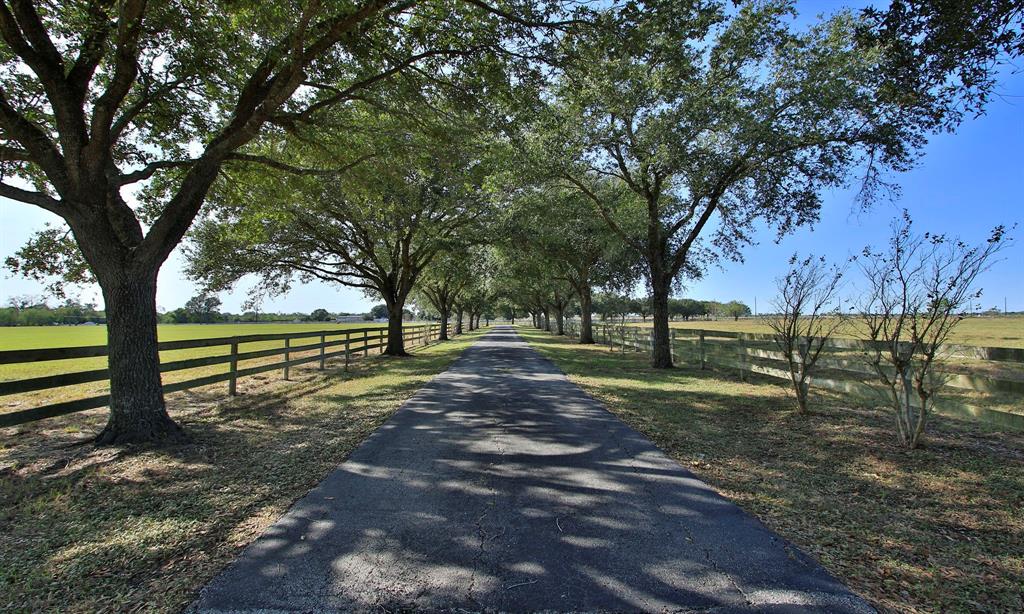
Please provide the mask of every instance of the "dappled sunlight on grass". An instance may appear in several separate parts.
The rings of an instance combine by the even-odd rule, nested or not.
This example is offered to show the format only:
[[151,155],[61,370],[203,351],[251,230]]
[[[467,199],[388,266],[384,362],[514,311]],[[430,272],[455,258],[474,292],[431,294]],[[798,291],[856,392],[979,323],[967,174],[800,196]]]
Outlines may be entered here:
[[[191,444],[165,448],[93,448],[88,445],[67,445],[69,427],[80,433],[90,433],[102,416],[80,414],[54,420],[41,431],[26,427],[0,430],[0,553],[5,565],[0,577],[0,609],[33,611],[57,609],[80,612],[137,610],[178,611],[193,598],[195,591],[235,557],[236,553],[318,482],[432,376],[442,371],[480,335],[473,333],[449,342],[415,350],[412,358],[375,357],[353,363],[348,373],[339,366],[323,373],[297,371],[295,381],[264,380],[260,386],[250,382],[243,395],[229,400],[221,387],[193,391],[172,397],[169,410],[194,438]],[[63,433],[65,443],[44,445],[51,433]]]
[[882,609],[905,611],[1024,611],[1021,582],[1024,572],[1024,446],[1024,435],[942,417],[931,422],[925,448],[910,453],[897,447],[889,414],[846,404],[838,395],[824,394],[814,398],[812,416],[798,416],[787,388],[767,378],[752,377],[748,383],[739,382],[734,371],[701,371],[691,366],[659,371],[648,367],[644,354],[610,352],[607,347],[578,345],[574,340],[520,328],[527,340],[593,396],[710,484],[821,561],[830,570]]

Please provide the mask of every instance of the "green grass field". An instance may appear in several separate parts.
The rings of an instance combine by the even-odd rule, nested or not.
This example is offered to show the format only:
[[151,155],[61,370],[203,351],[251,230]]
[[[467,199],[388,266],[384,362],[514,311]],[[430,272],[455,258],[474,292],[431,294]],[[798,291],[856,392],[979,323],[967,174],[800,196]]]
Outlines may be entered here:
[[[157,329],[160,341],[167,341],[295,332],[336,331],[384,327],[385,324],[369,322],[346,324],[322,323],[306,323],[179,325],[162,325]],[[106,343],[106,326],[53,326],[49,327],[22,327],[0,328],[0,350],[27,349],[102,345]],[[93,382],[86,384],[0,397],[0,412],[12,411],[59,401],[71,400],[106,393],[107,382]],[[27,378],[105,368],[106,357],[76,359],[0,365],[0,381],[18,380]],[[161,360],[165,362],[225,354],[229,352],[228,346],[215,346],[161,352]],[[229,369],[227,363],[164,373],[164,384],[225,372]],[[284,347],[284,340],[245,343],[239,347],[242,352]],[[244,362],[240,366],[245,367],[282,361],[284,356],[278,355]],[[296,340],[292,345],[306,345],[318,342],[318,338]],[[293,359],[312,354],[308,352],[292,352]],[[359,350],[361,340],[353,340],[352,350]],[[414,326],[422,324],[418,322],[408,324]]]
[[[163,325],[158,326],[159,341],[171,341],[252,335],[329,330],[343,330],[384,327],[384,324],[369,322],[352,324],[314,323],[234,324],[203,324]],[[0,350],[10,350],[104,345],[106,341],[106,326],[51,326],[47,327],[20,327],[0,328]],[[56,372],[68,372],[78,370],[101,368],[106,358],[92,358],[9,365],[0,365],[0,380],[17,379]],[[178,360],[208,355],[225,353],[225,347],[213,347],[162,352],[163,360]],[[283,340],[246,344],[242,351],[283,347]],[[302,340],[301,344],[312,343],[314,339]]]
[[[1024,316],[969,318],[959,322],[949,343],[973,346],[1019,348],[1024,347]],[[1003,412],[1024,414],[1024,402],[1019,392],[984,387],[975,389],[947,385],[942,392],[943,400]],[[946,356],[939,370],[951,373],[1024,382],[1024,363],[1013,361],[988,361],[957,355]],[[771,334],[772,330],[763,320],[756,318],[741,319],[677,321],[671,323],[673,328],[679,330],[696,330]],[[874,381],[870,378],[844,371],[832,371],[819,367],[817,375],[827,379],[858,381]],[[840,350],[828,350],[824,358],[847,360],[862,364],[863,355],[856,351]],[[835,337],[866,338],[859,330],[860,321],[851,318]],[[695,346],[684,344],[677,349],[677,358],[683,361],[696,359]],[[634,322],[626,325],[649,329],[652,323]],[[725,341],[719,348],[734,348],[731,341]],[[769,365],[780,369],[783,363]],[[766,349],[771,350],[775,348],[768,344]]]
[[[1008,316],[988,316],[967,318],[960,322],[954,330],[950,342],[959,344],[994,347],[1024,348],[1024,315],[1010,315]],[[745,318],[737,321],[731,319],[709,320],[674,321],[670,325],[675,328],[689,329],[718,330],[732,332],[771,333],[771,329],[759,318]],[[855,319],[851,319],[849,327],[842,331],[840,336],[860,338],[857,326],[859,322]],[[644,322],[637,322],[636,325],[644,326]],[[645,325],[650,326],[650,318]],[[603,323],[595,321],[595,325]]]
[[[372,322],[343,324],[317,323],[272,323],[264,324],[242,323],[216,324],[167,324],[158,326],[158,336],[161,341],[213,338],[244,335],[327,330],[341,330],[357,328],[377,328],[385,325]],[[56,326],[0,328],[0,350],[25,349],[102,345],[106,343],[106,326]]]

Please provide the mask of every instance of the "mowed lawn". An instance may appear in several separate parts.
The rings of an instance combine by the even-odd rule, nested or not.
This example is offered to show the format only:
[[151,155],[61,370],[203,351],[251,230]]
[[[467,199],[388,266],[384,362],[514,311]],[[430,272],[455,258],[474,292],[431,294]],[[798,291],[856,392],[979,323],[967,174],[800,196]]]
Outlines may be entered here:
[[[1007,316],[982,316],[965,318],[955,328],[949,342],[959,344],[992,347],[1024,348],[1024,315],[1009,315]],[[743,318],[737,321],[732,319],[673,321],[670,327],[682,329],[696,329],[770,334],[772,330],[761,318]],[[844,327],[837,336],[856,338],[863,338],[860,329],[861,323],[854,317],[850,317],[848,326]],[[639,326],[651,326],[650,319],[648,321],[632,323]],[[605,323],[595,321],[595,325],[600,325]]]
[[[158,326],[158,337],[160,341],[172,341],[253,335],[299,332],[312,332],[325,330],[340,331],[355,329],[386,327],[386,324],[367,322],[346,324],[326,323],[272,323],[265,324],[243,323],[215,324],[164,324]],[[106,325],[87,326],[0,327],[0,350],[14,350],[105,345],[107,340]],[[16,379],[54,372],[58,367],[61,372],[67,371],[100,368],[105,364],[105,357],[91,358],[10,365],[0,365],[0,380]],[[177,360],[215,354],[227,353],[225,347],[213,347],[164,352],[161,357],[167,360]],[[283,347],[283,340],[245,345],[240,351]],[[303,344],[312,343],[315,339],[296,341]]]
[[[343,331],[357,329],[377,329],[387,326],[381,323],[367,322],[347,324],[324,323],[222,324],[159,325],[158,332],[159,341],[170,341],[298,332]],[[106,326],[52,326],[48,327],[18,327],[0,328],[0,350],[29,349],[104,345],[106,341]],[[106,368],[106,357],[94,357],[65,360],[0,365],[0,381],[5,381]],[[105,393],[108,388],[105,380],[86,384],[0,397],[0,413],[49,403],[86,397]],[[161,360],[165,362],[228,354],[229,346],[213,346],[161,352]],[[163,382],[169,383],[227,372],[228,364],[220,364],[164,373]],[[284,340],[243,343],[238,350],[244,352],[284,347]],[[240,362],[240,368],[283,361],[283,354]],[[292,340],[292,346],[307,345],[320,342],[318,337]],[[352,350],[362,347],[362,337],[358,334],[352,337]],[[308,352],[292,352],[291,359],[312,355]],[[406,326],[417,326],[423,323],[410,323]],[[328,351],[341,349],[335,346]],[[377,343],[371,338],[370,345]]]
[[777,381],[754,375],[740,383],[733,372],[684,367],[671,370],[652,370],[644,353],[609,351],[606,346],[580,345],[574,340],[520,327],[521,334],[587,392],[716,489],[814,557],[849,586],[887,612],[1024,612],[1024,434],[938,416],[931,421],[923,448],[912,452],[897,447],[890,413],[853,404],[836,394],[814,394],[813,415],[799,416],[787,388]]

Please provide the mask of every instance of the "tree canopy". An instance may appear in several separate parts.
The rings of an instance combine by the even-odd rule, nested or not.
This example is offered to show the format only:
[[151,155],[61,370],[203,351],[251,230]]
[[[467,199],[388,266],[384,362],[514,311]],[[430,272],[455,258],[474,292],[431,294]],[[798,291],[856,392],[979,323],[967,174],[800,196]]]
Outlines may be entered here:
[[[654,322],[653,366],[671,367],[667,320],[708,313],[708,305],[669,300],[684,280],[704,276],[712,265],[741,260],[758,224],[767,224],[781,236],[818,220],[823,189],[854,185],[864,206],[894,189],[891,173],[909,169],[930,132],[955,126],[966,112],[980,112],[992,91],[995,65],[1022,52],[1020,1],[986,0],[967,7],[933,0],[894,0],[886,10],[840,11],[807,27],[794,27],[791,1],[647,0],[592,4],[580,0],[245,2],[11,2],[0,7],[0,196],[51,211],[67,225],[45,228],[6,262],[9,269],[38,279],[100,284],[109,328],[111,419],[98,441],[110,443],[181,437],[164,409],[156,337],[156,279],[164,259],[190,233],[189,274],[214,291],[231,287],[248,274],[259,278],[258,293],[284,292],[295,282],[319,279],[361,289],[384,301],[390,322],[388,354],[403,354],[401,322],[409,296],[426,299],[441,317],[468,315],[470,326],[499,299],[561,332],[563,319],[579,307],[582,341],[591,341],[590,313],[650,312]],[[620,304],[643,277],[650,298],[641,304]],[[736,317],[750,310],[731,302],[720,308]]]

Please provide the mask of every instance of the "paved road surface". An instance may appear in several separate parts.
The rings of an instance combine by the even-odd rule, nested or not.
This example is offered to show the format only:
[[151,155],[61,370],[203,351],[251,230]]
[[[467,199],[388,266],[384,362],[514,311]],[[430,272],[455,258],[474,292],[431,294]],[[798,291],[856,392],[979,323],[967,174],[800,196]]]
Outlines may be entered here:
[[506,327],[498,327],[469,349],[451,368],[424,387],[326,479],[244,551],[239,559],[204,589],[192,609],[206,612],[267,610],[300,611],[696,611],[863,612],[871,609],[811,560],[662,454],[652,443],[611,415]]

